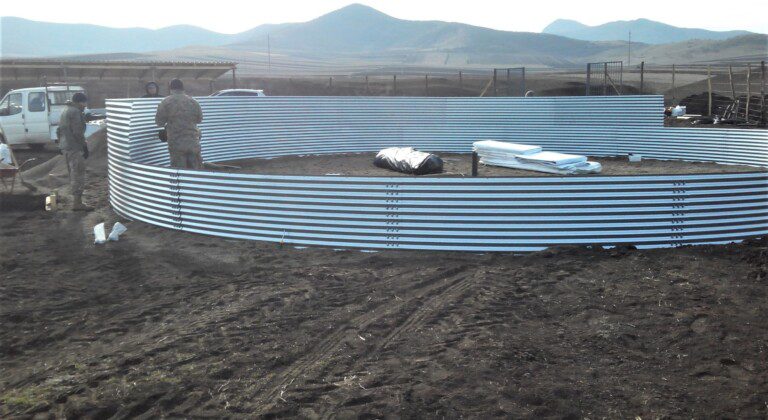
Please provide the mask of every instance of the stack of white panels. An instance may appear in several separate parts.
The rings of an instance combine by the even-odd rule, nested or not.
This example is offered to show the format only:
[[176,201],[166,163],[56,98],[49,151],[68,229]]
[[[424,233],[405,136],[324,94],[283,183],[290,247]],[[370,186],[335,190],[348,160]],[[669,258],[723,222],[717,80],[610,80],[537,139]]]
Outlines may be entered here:
[[589,162],[585,156],[564,154],[555,152],[544,151],[538,146],[502,142],[491,140],[484,140],[473,143],[473,150],[478,154],[481,163],[488,165],[559,174],[576,174],[597,173],[601,172],[601,165],[596,162]]
[[506,164],[516,162],[518,156],[525,155],[530,155],[542,152],[542,147],[522,144],[504,142],[492,140],[481,140],[473,143],[473,149],[479,156],[482,164],[498,166],[505,166]]

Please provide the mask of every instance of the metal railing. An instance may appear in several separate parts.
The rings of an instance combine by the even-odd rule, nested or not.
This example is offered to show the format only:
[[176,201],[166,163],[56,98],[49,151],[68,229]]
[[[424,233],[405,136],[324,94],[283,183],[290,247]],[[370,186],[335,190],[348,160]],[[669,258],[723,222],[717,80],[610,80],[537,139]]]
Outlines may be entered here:
[[[749,173],[635,176],[513,177],[362,177],[241,174],[168,169],[165,147],[157,141],[153,120],[157,99],[116,100],[108,102],[110,201],[117,212],[126,217],[173,229],[225,237],[339,247],[482,251],[532,251],[559,244],[632,244],[642,247],[667,247],[685,244],[729,242],[768,233],[768,174],[760,167]],[[655,96],[625,96],[617,97],[543,98],[347,98],[342,97],[200,98],[206,120],[202,126],[204,155],[207,161],[288,155],[370,151],[393,145],[408,145],[431,151],[469,152],[473,141],[486,138],[533,143],[554,150],[606,157],[634,151],[650,158],[698,160],[768,166],[768,132],[756,130],[669,129],[661,127],[662,98]]]

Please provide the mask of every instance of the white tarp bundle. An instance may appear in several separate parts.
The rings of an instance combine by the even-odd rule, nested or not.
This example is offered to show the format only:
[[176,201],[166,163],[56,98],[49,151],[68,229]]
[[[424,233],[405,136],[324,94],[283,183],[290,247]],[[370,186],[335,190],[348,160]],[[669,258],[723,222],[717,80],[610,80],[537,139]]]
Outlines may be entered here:
[[596,162],[589,162],[585,156],[565,154],[548,151],[542,151],[542,147],[536,146],[487,140],[473,142],[473,149],[478,154],[481,163],[488,165],[559,174],[576,174],[597,173],[601,172],[601,165]]

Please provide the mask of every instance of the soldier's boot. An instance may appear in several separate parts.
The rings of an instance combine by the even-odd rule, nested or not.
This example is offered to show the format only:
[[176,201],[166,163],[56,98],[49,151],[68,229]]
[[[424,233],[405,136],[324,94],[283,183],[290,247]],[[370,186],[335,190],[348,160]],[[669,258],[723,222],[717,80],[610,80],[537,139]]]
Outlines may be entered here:
[[94,208],[83,203],[82,198],[82,194],[73,194],[73,211],[86,211],[86,212],[95,210],[94,209]]

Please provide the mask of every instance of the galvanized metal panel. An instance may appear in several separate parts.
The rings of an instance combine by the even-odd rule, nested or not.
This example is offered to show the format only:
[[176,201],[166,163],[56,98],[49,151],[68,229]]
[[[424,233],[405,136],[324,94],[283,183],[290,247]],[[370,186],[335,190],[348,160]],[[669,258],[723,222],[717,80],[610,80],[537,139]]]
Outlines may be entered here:
[[[643,247],[664,247],[698,243],[719,243],[768,234],[768,174],[758,168],[755,173],[629,176],[442,178],[307,176],[276,176],[180,170],[163,167],[168,162],[166,146],[158,142],[154,118],[158,99],[109,100],[110,200],[118,213],[149,223],[192,232],[236,238],[343,247],[489,251],[532,251],[559,244],[633,244]],[[375,151],[387,146],[406,145],[434,151],[469,152],[473,141],[488,138],[535,144],[554,150],[598,156],[639,153],[648,157],[768,166],[768,134],[763,130],[662,128],[662,98],[657,96],[623,96],[619,97],[520,98],[340,98],[336,97],[200,98],[205,118],[202,125],[204,156],[209,161],[305,154]]]

